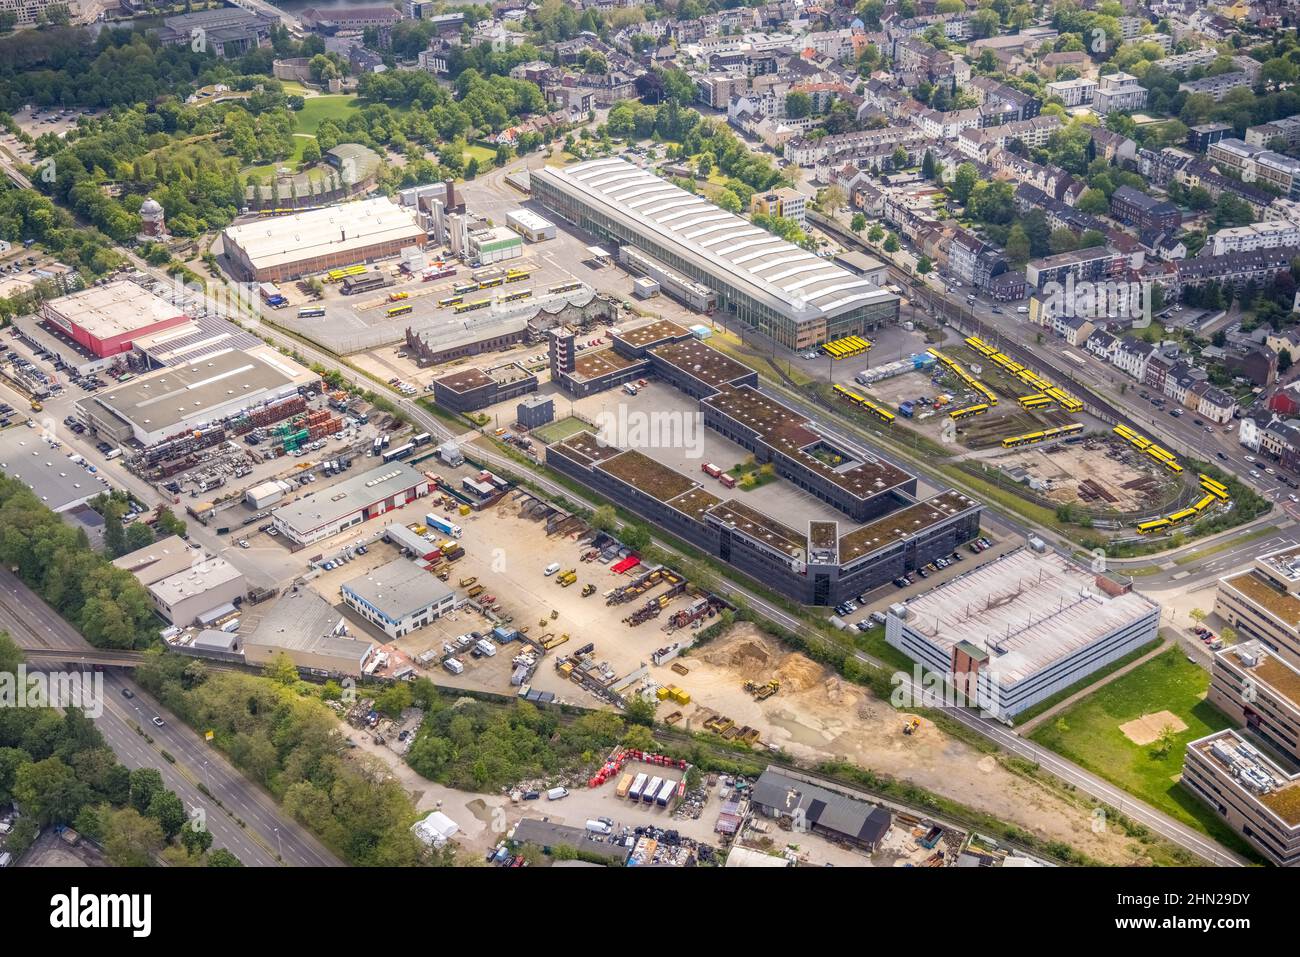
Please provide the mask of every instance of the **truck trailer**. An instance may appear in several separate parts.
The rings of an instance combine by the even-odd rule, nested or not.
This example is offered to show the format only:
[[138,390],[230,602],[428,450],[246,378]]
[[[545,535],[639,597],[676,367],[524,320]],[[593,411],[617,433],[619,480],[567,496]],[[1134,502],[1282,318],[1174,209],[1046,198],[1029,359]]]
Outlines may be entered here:
[[655,775],[650,781],[642,793],[642,803],[651,804],[655,802],[657,794],[663,783],[663,779]]
[[426,525],[454,538],[460,538],[462,535],[462,528],[445,517],[429,513],[425,518]]
[[647,774],[643,773],[638,773],[627,793],[627,797],[635,802],[640,800],[647,783]]

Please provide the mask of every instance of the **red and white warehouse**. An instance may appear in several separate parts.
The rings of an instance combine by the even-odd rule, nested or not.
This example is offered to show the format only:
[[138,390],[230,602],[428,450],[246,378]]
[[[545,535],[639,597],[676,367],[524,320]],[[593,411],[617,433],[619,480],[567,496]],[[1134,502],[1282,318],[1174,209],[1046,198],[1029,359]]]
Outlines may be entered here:
[[105,358],[132,351],[134,340],[186,322],[190,319],[177,307],[133,282],[121,280],[44,302],[41,307],[41,318],[52,327],[68,336],[81,346],[98,357]]

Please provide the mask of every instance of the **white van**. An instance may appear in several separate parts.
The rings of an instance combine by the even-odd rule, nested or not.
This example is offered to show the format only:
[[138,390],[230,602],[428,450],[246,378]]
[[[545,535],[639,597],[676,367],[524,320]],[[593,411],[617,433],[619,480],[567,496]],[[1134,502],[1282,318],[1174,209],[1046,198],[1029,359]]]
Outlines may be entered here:
[[560,563],[552,563],[545,568],[544,575],[548,577],[555,575],[561,568]]
[[463,673],[465,666],[455,658],[448,658],[443,662],[443,666],[450,674],[457,675]]
[[0,852],[0,868],[5,868],[9,866],[12,860],[12,855],[8,852]]
[[1027,307],[1022,306],[1015,309],[1018,314],[1027,314],[1029,310]]
[[567,788],[563,787],[556,787],[550,789],[546,792],[548,800],[558,800],[568,796],[569,792]]

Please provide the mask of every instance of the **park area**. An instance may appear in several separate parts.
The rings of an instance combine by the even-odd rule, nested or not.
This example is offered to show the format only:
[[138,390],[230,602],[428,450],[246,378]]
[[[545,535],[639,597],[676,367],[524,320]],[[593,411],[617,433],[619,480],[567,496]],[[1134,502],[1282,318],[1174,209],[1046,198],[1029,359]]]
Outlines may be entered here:
[[1175,646],[1094,692],[1036,730],[1031,738],[1181,821],[1206,832],[1230,848],[1246,852],[1246,845],[1218,819],[1214,812],[1179,784],[1187,743],[1232,725],[1229,718],[1206,701],[1210,675]]

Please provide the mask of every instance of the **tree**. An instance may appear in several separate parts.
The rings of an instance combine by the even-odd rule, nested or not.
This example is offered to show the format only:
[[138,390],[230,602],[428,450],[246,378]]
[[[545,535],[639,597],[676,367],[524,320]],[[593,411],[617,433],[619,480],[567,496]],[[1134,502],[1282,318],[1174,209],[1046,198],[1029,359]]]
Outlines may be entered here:
[[901,144],[896,147],[891,156],[891,164],[895,170],[901,169],[907,165],[909,157],[906,149]]
[[966,204],[975,186],[979,180],[979,172],[972,163],[961,163],[955,172],[952,187],[953,197],[961,204]]
[[1189,617],[1194,623],[1199,624],[1203,622],[1207,616],[1207,613],[1203,610],[1199,608],[1192,608],[1188,613]]
[[115,558],[124,554],[128,551],[125,529],[122,523],[122,518],[125,512],[125,506],[118,500],[109,500],[104,504],[103,515],[105,523],[104,535],[105,549],[110,558]]
[[604,504],[597,507],[592,513],[591,522],[592,527],[604,532],[611,533],[616,529],[618,522],[616,510],[612,505]]
[[146,547],[155,541],[155,537],[151,528],[143,522],[136,522],[125,529],[125,549],[129,552]]
[[180,830],[180,842],[190,857],[199,857],[209,850],[213,842],[213,836],[208,829],[201,827],[196,827],[192,821]]
[[809,116],[812,112],[812,99],[808,93],[800,91],[792,91],[786,95],[785,104],[786,117],[796,119]]
[[91,796],[90,789],[85,783],[79,780],[75,771],[56,756],[40,761],[21,765],[14,776],[13,797],[24,813],[33,817],[42,825],[50,824],[71,823]]
[[629,722],[639,725],[652,725],[654,721],[657,703],[643,696],[635,695],[627,700],[624,715]]
[[164,782],[159,771],[152,768],[138,768],[130,771],[129,786],[129,803],[136,810],[143,813],[147,811],[155,795],[165,790]]
[[921,256],[917,264],[916,270],[920,275],[925,275],[931,272],[933,268],[931,260],[926,256]]
[[302,162],[304,166],[310,166],[320,162],[322,157],[322,152],[318,143],[314,137],[305,142],[302,152]]
[[116,867],[151,867],[164,843],[163,830],[158,821],[142,816],[133,806],[110,812],[105,818],[103,846],[108,860]]
[[885,240],[883,249],[889,253],[896,253],[900,248],[899,242],[894,234],[890,233]]
[[935,179],[937,172],[937,165],[933,155],[928,148],[924,154],[922,166],[922,174],[925,179],[930,180]]
[[165,837],[169,841],[177,835],[187,822],[187,815],[183,804],[178,796],[170,790],[164,790],[156,793],[150,803],[147,812],[148,817],[157,821]]
[[874,223],[868,232],[867,238],[870,243],[874,245],[879,243],[885,235],[885,231],[879,223]]
[[1293,363],[1293,358],[1289,348],[1282,348],[1278,354],[1278,366],[1279,372],[1283,373],[1287,372]]
[[866,218],[864,214],[860,212],[853,213],[850,225],[851,230],[855,233],[860,233],[866,225]]
[[1022,226],[1016,224],[1011,227],[1005,246],[1005,252],[1009,260],[1018,268],[1024,265],[1030,257],[1029,241]]
[[278,684],[288,687],[295,685],[299,679],[298,669],[286,653],[280,652],[263,670],[263,674]]
[[1106,195],[1100,189],[1090,188],[1084,190],[1076,202],[1075,208],[1081,212],[1092,214],[1105,214],[1109,209],[1109,204]]
[[229,868],[238,867],[244,867],[243,863],[232,853],[228,850],[224,848],[220,848],[210,852],[207,857],[207,867],[225,867]]

